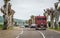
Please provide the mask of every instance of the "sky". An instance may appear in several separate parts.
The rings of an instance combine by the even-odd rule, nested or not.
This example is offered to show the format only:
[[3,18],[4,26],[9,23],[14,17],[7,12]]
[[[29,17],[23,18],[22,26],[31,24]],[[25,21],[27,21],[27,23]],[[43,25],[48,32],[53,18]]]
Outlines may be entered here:
[[[54,7],[54,3],[58,1],[56,0],[12,0],[10,1],[12,5],[12,9],[15,10],[14,18],[20,19],[27,20],[29,19],[31,15],[38,16],[39,15],[43,15],[44,11],[43,12],[44,9]],[[0,8],[4,5],[3,0],[0,0]],[[2,16],[3,15],[0,11],[0,16]]]

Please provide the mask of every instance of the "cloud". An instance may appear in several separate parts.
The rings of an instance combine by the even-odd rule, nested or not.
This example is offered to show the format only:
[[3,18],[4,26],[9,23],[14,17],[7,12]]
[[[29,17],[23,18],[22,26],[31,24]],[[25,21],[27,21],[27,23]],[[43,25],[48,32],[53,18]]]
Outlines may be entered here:
[[[14,14],[14,18],[22,19],[27,20],[25,19],[30,19],[28,18],[32,15],[43,15],[44,11],[42,10],[48,8],[53,7],[53,4],[58,0],[11,0],[12,8],[13,9],[14,9],[16,13]],[[1,3],[3,3],[2,0],[0,2],[0,5],[3,5]]]

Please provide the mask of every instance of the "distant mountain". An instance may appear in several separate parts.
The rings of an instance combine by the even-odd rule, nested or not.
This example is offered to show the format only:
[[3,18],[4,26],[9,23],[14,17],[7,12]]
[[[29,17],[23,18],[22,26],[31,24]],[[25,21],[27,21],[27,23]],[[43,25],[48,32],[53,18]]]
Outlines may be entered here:
[[[14,21],[18,23],[19,24],[23,24],[24,20],[14,18]],[[3,23],[4,21],[2,16],[0,16],[0,23]]]
[[13,20],[19,24],[23,24],[24,20],[19,19],[15,19]]
[[3,23],[4,21],[2,16],[0,16],[0,23]]

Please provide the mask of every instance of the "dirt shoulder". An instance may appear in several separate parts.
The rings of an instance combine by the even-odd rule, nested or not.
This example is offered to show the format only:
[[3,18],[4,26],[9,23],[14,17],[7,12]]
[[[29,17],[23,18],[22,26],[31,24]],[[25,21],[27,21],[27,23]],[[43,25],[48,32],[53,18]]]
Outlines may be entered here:
[[14,29],[10,30],[0,30],[0,38],[16,38],[16,37],[22,30],[22,28],[18,27],[14,27]]

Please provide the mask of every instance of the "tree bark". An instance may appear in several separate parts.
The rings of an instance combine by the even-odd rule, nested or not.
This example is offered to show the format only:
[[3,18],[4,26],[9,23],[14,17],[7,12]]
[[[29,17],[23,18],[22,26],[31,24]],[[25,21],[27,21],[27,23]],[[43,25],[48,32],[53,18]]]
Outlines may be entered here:
[[4,7],[3,5],[3,9],[1,9],[1,11],[3,14],[4,21],[3,30],[9,29],[8,28],[13,26],[13,16],[15,12],[13,12],[15,11],[11,9],[11,7],[10,3],[6,2],[8,3],[5,3]]
[[6,30],[8,25],[8,21],[6,15],[3,15],[4,21],[3,30]]
[[55,19],[55,27],[56,29],[59,28],[58,19],[59,21],[59,16],[56,16]]
[[53,13],[51,15],[51,28],[55,28],[54,24],[54,20]]

